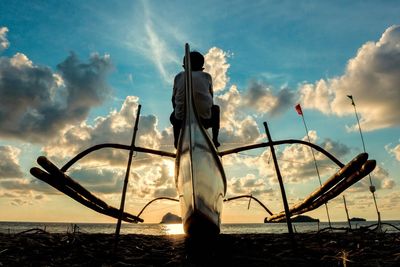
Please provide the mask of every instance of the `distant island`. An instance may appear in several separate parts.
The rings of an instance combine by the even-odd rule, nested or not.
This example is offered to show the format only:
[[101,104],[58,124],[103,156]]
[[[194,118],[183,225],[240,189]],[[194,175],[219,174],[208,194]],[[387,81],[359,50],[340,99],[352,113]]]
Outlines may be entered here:
[[350,219],[351,222],[366,221],[366,219],[362,218],[354,217]]
[[178,216],[169,212],[163,216],[161,222],[159,223],[164,224],[169,224],[182,223],[182,219]]
[[[300,215],[291,219],[291,222],[319,222],[319,219],[316,219],[309,216],[304,215]],[[264,223],[276,223],[274,222],[268,222],[266,217],[264,220]],[[284,220],[279,221],[279,223],[284,222],[286,222],[286,219],[282,219]]]

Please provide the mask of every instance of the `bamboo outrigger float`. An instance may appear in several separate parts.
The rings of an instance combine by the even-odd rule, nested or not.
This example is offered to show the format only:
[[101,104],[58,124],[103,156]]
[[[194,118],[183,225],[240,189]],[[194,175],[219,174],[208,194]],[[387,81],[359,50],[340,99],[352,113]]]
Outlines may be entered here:
[[[220,232],[221,217],[223,202],[247,197],[256,200],[266,211],[270,216],[265,219],[266,222],[281,222],[292,216],[304,213],[315,209],[332,199],[336,197],[350,186],[360,180],[374,170],[376,164],[375,160],[368,160],[368,153],[362,153],[345,165],[328,152],[317,145],[305,141],[293,139],[287,140],[271,141],[267,126],[268,142],[249,145],[218,152],[205,129],[200,122],[193,99],[189,51],[189,44],[185,45],[185,60],[186,108],[184,123],[179,140],[176,154],[170,152],[145,148],[136,146],[134,140],[136,136],[138,122],[140,115],[140,106],[137,112],[134,132],[131,146],[112,143],[95,145],[81,152],[60,168],[55,165],[42,155],[37,161],[43,169],[33,167],[30,171],[32,175],[43,181],[87,207],[102,214],[127,222],[133,223],[144,222],[140,216],[147,207],[156,200],[166,199],[180,202],[182,219],[185,232],[191,235],[216,234]],[[226,177],[221,160],[223,156],[248,150],[267,147],[272,151],[274,146],[285,144],[299,144],[309,146],[323,154],[335,163],[341,169],[333,175],[320,187],[313,192],[301,202],[279,213],[273,213],[260,201],[252,195],[248,195],[225,198],[227,187]],[[89,154],[102,148],[108,148],[128,150],[166,157],[175,158],[175,180],[179,199],[173,199],[166,197],[161,197],[151,201],[136,215],[125,212],[122,204],[120,209],[110,206],[87,190],[65,173],[72,165]],[[280,174],[278,168],[277,172],[279,178]]]

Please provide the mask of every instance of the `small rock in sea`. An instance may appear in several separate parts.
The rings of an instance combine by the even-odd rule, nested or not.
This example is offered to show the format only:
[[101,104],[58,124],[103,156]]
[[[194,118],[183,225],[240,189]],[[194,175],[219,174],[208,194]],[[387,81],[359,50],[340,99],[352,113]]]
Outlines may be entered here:
[[181,223],[182,223],[182,219],[178,216],[169,212],[168,213],[164,215],[160,223],[166,224]]

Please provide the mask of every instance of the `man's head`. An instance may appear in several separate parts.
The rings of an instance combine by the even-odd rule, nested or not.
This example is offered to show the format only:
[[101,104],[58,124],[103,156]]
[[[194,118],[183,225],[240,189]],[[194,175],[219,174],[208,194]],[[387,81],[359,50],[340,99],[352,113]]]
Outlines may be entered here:
[[[190,58],[192,71],[201,71],[205,68],[203,68],[204,62],[204,58],[202,54],[196,51],[192,51],[194,52],[190,52]],[[185,61],[185,57],[183,60],[183,64]]]

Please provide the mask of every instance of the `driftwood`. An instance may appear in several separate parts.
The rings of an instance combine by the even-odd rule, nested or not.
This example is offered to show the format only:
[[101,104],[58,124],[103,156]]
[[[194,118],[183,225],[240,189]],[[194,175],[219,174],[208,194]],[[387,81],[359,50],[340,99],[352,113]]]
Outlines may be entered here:
[[[107,215],[114,218],[118,218],[120,213],[119,210],[114,207],[110,206],[100,199],[98,198],[88,191],[78,183],[58,169],[58,168],[45,157],[42,156],[37,159],[39,165],[47,171],[44,171],[36,167],[31,168],[30,172],[34,176],[43,181],[82,204],[89,208],[102,214]],[[121,220],[132,223],[143,222],[143,219],[131,214],[124,212]]]

